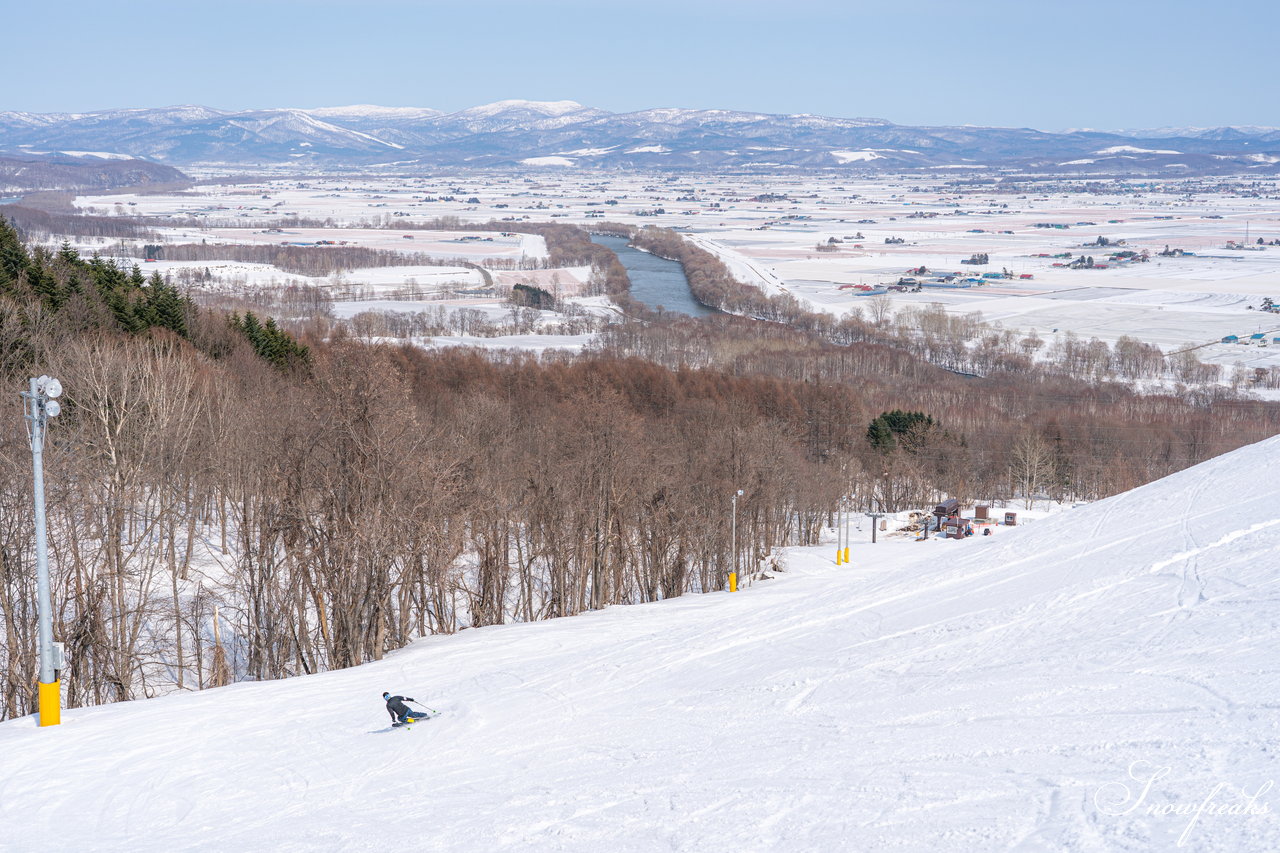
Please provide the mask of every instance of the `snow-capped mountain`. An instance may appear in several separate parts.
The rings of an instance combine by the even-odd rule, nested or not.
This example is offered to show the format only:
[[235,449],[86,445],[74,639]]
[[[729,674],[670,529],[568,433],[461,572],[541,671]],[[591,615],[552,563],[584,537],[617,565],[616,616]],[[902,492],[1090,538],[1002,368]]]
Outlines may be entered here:
[[1263,139],[1274,141],[1280,138],[1280,128],[1263,126],[1226,126],[1222,127],[1168,127],[1153,129],[1119,130],[1114,132],[1120,135],[1157,139],[1175,137],[1184,138],[1218,140],[1231,139]]
[[152,109],[124,109],[70,114],[0,113],[0,154],[25,151],[111,151],[174,165],[209,164],[362,167],[392,164],[401,169],[444,167],[511,168],[533,164],[559,168],[730,169],[805,168],[871,170],[994,168],[1057,172],[1187,174],[1200,173],[1271,173],[1280,154],[1280,130],[1260,127],[1194,128],[1107,132],[1086,129],[1054,133],[1022,128],[900,126],[884,119],[775,114],[717,109],[656,108],[617,114],[571,101],[506,100],[448,113],[425,107],[353,106],[235,112],[190,105]]
[[556,118],[589,112],[595,114],[604,114],[605,111],[589,108],[575,101],[567,100],[548,102],[509,99],[466,109],[450,114],[453,120],[469,120],[500,119],[504,124],[527,118]]
[[299,109],[265,110],[234,113],[200,107],[176,107],[153,110],[117,110],[60,116],[47,124],[36,124],[28,119],[18,126],[16,114],[0,113],[0,151],[21,152],[31,150],[106,150],[170,164],[209,162],[289,162],[295,158],[338,160],[376,159],[380,155],[394,155],[401,146],[356,129],[331,123]]
[[352,105],[343,107],[330,107],[298,110],[324,120],[346,122],[394,120],[392,121],[414,121],[432,118],[443,115],[442,111],[429,108],[407,107],[385,107],[373,105]]

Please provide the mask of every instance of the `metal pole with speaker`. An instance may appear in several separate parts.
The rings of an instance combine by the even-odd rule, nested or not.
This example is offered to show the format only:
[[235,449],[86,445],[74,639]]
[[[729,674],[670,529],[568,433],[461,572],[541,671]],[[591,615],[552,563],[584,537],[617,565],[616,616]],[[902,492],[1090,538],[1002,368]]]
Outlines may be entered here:
[[738,563],[736,509],[738,498],[744,494],[744,490],[738,489],[731,499],[731,553],[732,565],[729,575],[729,589],[732,593],[738,590]]
[[39,678],[38,697],[39,727],[58,725],[60,721],[60,683],[57,672],[62,669],[61,650],[52,640],[52,611],[49,576],[43,462],[44,443],[49,418],[56,417],[62,409],[56,398],[62,394],[61,382],[48,376],[30,379],[29,390],[21,395],[25,401],[25,414],[33,457],[35,543],[36,547]]

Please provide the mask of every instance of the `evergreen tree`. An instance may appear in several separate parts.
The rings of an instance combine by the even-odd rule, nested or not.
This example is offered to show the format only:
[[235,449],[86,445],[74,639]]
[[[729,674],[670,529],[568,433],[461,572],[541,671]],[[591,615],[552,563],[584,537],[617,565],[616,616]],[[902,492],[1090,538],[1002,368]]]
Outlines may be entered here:
[[0,290],[10,291],[22,275],[28,271],[32,264],[18,233],[0,216]]
[[867,430],[867,440],[872,447],[882,452],[890,452],[896,445],[896,440],[883,415],[873,420]]
[[555,300],[551,293],[539,287],[523,284],[517,284],[512,287],[511,303],[525,307],[550,310],[554,308]]
[[310,358],[308,348],[296,342],[291,335],[278,327],[273,318],[269,318],[263,323],[253,312],[246,312],[245,316],[233,315],[229,318],[230,325],[245,336],[257,355],[281,370],[288,370],[294,367],[307,364]]
[[148,320],[151,325],[167,328],[184,337],[188,336],[187,315],[191,305],[190,300],[182,296],[174,286],[166,281],[156,272],[148,279],[145,287],[146,297],[146,311]]
[[883,413],[870,423],[866,437],[871,446],[886,453],[900,445],[906,450],[913,452],[918,449],[923,436],[936,425],[932,417],[922,412],[910,412],[896,409],[890,412]]

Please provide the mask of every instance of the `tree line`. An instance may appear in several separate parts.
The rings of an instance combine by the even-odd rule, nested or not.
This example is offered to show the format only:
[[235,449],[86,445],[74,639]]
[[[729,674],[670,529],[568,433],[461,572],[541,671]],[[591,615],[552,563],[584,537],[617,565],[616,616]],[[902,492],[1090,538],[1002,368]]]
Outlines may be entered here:
[[[839,409],[812,407],[805,419],[806,452],[819,457],[843,456],[846,485],[859,508],[895,511],[929,504],[943,494],[966,501],[1026,498],[1028,488],[1043,498],[1093,500],[1123,491],[1274,434],[1280,426],[1280,406],[1236,394],[1227,385],[1140,394],[1129,384],[1063,371],[1054,363],[1015,358],[994,365],[983,377],[942,368],[869,328],[865,337],[850,319],[848,340],[836,344],[826,334],[727,314],[708,318],[648,318],[609,325],[599,333],[598,351],[618,357],[639,357],[675,370],[693,367],[720,370],[736,376],[774,377],[816,387],[841,387],[851,393]],[[1038,472],[1028,483],[1026,468]]]
[[[64,381],[66,404],[46,451],[56,639],[66,643],[70,665],[64,677],[71,706],[216,685],[214,655],[221,650],[236,678],[273,678],[362,663],[425,634],[504,622],[565,616],[612,604],[639,602],[722,588],[731,564],[728,496],[741,487],[737,537],[742,574],[747,577],[776,544],[813,543],[839,488],[827,462],[810,456],[796,436],[804,427],[796,395],[814,393],[797,383],[703,371],[669,371],[641,360],[606,357],[558,361],[366,345],[353,341],[313,342],[305,369],[280,370],[245,346],[216,360],[167,332],[133,337],[99,331],[67,341],[35,340],[34,362]],[[0,556],[4,716],[29,712],[35,671],[29,456],[16,405],[0,444]],[[21,388],[22,367],[6,372],[2,382]],[[224,646],[214,646],[215,605]]]
[[[187,243],[183,244],[159,244],[154,256],[160,259],[179,261],[215,261],[224,260],[272,265],[287,273],[312,277],[322,277],[364,268],[407,265],[418,266],[458,266],[483,270],[484,265],[463,257],[448,258],[421,252],[405,252],[356,246],[304,246],[269,244]],[[121,255],[132,251],[132,247],[121,246]]]

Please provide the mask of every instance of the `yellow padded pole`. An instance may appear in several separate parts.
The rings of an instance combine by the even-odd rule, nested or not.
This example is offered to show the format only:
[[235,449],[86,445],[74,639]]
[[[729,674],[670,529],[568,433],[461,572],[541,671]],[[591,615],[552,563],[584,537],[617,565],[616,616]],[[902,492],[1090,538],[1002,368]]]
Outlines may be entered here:
[[55,680],[50,683],[39,683],[38,690],[39,727],[51,726],[60,724],[60,680]]

